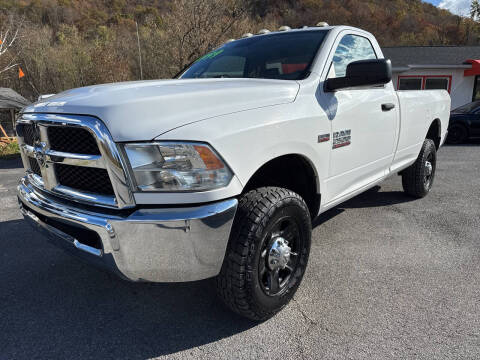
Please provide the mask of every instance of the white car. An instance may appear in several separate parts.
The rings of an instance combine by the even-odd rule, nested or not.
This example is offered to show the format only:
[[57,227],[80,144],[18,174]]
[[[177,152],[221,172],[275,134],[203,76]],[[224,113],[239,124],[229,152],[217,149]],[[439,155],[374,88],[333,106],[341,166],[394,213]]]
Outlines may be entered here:
[[406,194],[420,198],[430,191],[435,176],[436,152],[446,138],[450,111],[450,95],[444,90],[395,92],[391,79],[391,65],[370,33],[355,28],[325,26],[267,33],[229,42],[198,60],[174,80],[127,82],[74,89],[44,99],[24,109],[18,120],[17,131],[26,174],[18,184],[19,203],[24,216],[58,245],[91,262],[109,269],[132,281],[170,282],[193,281],[216,276],[219,295],[231,309],[249,318],[260,320],[270,317],[287,304],[299,286],[307,265],[311,242],[312,220],[321,213],[374,186],[389,176],[401,174]]

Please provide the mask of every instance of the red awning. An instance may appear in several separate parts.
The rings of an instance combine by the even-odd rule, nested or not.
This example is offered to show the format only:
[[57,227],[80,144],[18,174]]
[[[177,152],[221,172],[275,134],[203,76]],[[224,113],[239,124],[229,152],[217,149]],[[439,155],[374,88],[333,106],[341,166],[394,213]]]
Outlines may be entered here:
[[474,60],[470,59],[465,62],[472,65],[472,68],[464,71],[464,76],[471,76],[480,75],[480,60]]

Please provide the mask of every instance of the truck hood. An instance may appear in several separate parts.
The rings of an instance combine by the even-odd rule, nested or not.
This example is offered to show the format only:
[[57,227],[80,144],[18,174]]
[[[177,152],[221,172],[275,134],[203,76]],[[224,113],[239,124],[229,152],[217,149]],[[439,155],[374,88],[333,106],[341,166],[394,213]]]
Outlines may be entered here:
[[69,90],[26,107],[23,112],[89,115],[100,118],[109,129],[115,141],[133,141],[150,140],[163,133],[180,126],[218,116],[263,107],[293,102],[299,90],[299,84],[295,81],[256,79],[189,79],[187,80],[161,80],[129,82],[91,86]]

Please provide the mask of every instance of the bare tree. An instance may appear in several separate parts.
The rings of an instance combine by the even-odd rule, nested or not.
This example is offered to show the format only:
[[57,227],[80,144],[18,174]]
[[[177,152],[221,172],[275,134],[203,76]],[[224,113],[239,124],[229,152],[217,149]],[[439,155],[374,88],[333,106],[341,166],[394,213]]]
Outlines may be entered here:
[[20,32],[24,21],[19,21],[12,15],[7,16],[7,21],[3,21],[0,25],[0,74],[18,66],[18,63],[16,63],[16,57],[13,50],[14,46],[20,37]]
[[175,52],[173,55],[176,60],[176,67],[180,69],[197,58],[201,55],[219,45],[221,41],[226,39],[233,27],[243,20],[246,16],[248,2],[240,0],[177,0],[172,5],[173,7],[165,18],[167,38],[171,43],[171,49]]

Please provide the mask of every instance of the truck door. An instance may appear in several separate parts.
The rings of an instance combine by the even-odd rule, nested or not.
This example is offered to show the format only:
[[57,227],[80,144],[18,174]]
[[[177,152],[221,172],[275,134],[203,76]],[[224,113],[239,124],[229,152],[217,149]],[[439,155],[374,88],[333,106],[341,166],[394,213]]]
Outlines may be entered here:
[[[398,100],[391,82],[385,86],[342,90],[331,93],[325,92],[323,95],[330,109],[335,108],[335,112],[329,116],[332,126],[332,147],[329,174],[326,185],[325,204],[334,202],[360,189],[385,176],[387,170],[393,160],[398,116]],[[328,72],[325,78],[340,77],[345,76],[347,64],[360,60],[375,59],[380,51],[378,47],[376,52],[370,40],[364,34],[346,33],[338,37],[327,64]]]

